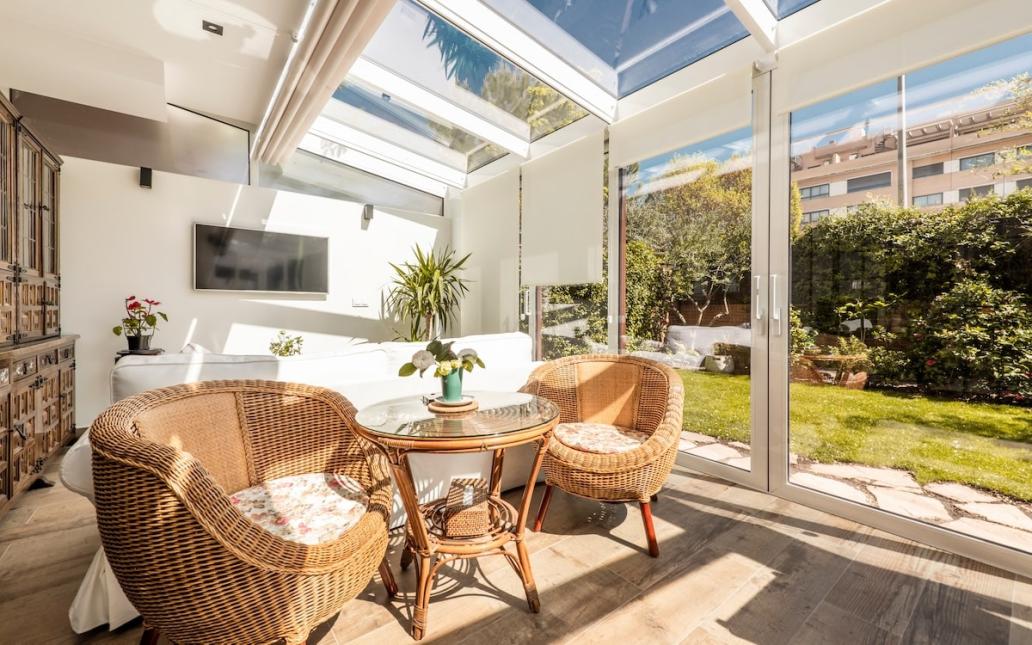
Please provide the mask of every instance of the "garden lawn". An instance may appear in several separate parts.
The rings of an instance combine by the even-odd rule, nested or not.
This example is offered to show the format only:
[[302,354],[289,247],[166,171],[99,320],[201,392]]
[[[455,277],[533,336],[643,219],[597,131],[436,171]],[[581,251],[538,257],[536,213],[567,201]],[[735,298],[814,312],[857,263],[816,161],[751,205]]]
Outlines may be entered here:
[[[790,450],[805,459],[824,463],[845,462],[909,470],[921,484],[944,480],[969,484],[1032,502],[1032,409],[1006,405],[975,403],[872,391],[847,390],[839,387],[792,383],[790,407]],[[728,440],[750,442],[749,377],[682,370],[681,377],[685,385],[684,429]]]

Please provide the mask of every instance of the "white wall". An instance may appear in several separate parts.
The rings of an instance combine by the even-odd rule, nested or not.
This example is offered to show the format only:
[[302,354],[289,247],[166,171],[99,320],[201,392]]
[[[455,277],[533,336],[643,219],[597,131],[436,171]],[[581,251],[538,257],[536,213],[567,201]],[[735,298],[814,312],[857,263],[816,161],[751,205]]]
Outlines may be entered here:
[[[129,295],[158,299],[171,320],[160,328],[152,343],[173,352],[192,341],[217,352],[266,354],[269,341],[280,328],[305,336],[305,354],[327,351],[347,345],[357,338],[386,341],[394,337],[394,325],[381,319],[382,300],[390,281],[389,263],[408,260],[413,245],[443,247],[451,241],[451,221],[437,215],[397,214],[377,210],[367,226],[361,221],[362,204],[155,171],[151,190],[138,187],[138,168],[66,157],[61,179],[62,332],[82,335],[77,350],[78,381],[77,424],[86,425],[109,404],[108,381],[114,353],[126,343],[110,331],[121,317],[123,299]],[[192,222],[219,224],[329,237],[330,258],[328,296],[267,296],[235,292],[201,292],[192,290]]]

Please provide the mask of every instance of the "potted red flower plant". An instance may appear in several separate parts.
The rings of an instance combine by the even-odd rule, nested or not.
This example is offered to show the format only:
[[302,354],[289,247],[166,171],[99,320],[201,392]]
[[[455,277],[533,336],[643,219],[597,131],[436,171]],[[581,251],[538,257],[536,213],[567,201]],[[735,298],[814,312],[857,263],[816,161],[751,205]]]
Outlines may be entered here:
[[154,311],[155,306],[160,306],[161,302],[147,298],[139,301],[135,296],[130,296],[125,299],[125,308],[126,316],[121,320],[121,324],[114,327],[113,332],[116,336],[125,335],[129,351],[145,350],[150,348],[150,340],[157,328],[159,316],[163,321],[168,321],[167,315],[160,311]]

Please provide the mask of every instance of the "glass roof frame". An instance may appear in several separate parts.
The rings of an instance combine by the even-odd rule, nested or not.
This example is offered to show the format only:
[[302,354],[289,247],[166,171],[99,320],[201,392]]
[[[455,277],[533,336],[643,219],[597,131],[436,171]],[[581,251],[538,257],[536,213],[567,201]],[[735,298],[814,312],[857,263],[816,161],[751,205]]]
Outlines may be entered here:
[[[576,7],[578,0],[399,0],[309,132],[317,140],[340,147],[368,168],[395,165],[404,176],[422,175],[438,193],[442,186],[464,188],[467,174],[509,153],[528,158],[531,142],[590,114],[612,124],[624,85],[619,75],[663,55],[666,67],[646,68],[629,91],[633,93],[739,40],[752,36],[766,52],[776,51],[778,20],[819,0],[702,0],[690,9],[674,0],[604,0],[604,4],[627,8],[620,26],[609,25],[609,42],[619,44],[609,64],[602,45],[578,40],[561,10],[546,16],[539,9]],[[723,31],[691,56],[683,56],[685,44],[701,29],[718,22]],[[309,140],[308,149],[326,148]],[[527,33],[528,23],[539,33]]]

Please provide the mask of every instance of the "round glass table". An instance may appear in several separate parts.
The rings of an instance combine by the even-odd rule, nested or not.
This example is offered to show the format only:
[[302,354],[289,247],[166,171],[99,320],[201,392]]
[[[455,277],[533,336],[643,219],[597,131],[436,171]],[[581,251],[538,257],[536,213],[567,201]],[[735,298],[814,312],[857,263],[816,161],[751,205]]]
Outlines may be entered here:
[[[559,407],[546,399],[525,393],[469,392],[478,402],[478,410],[449,414],[431,413],[421,397],[409,397],[385,401],[363,409],[356,416],[356,431],[386,454],[407,515],[406,542],[401,561],[403,570],[412,562],[416,562],[418,583],[411,629],[412,638],[420,640],[426,632],[430,594],[438,569],[452,560],[490,555],[503,555],[521,578],[530,610],[536,614],[541,608],[524,540],[524,531],[534,487],[552,431],[559,418]],[[446,529],[447,497],[420,506],[408,457],[410,453],[464,453],[486,451],[493,453],[485,503],[488,521],[476,535],[452,536]],[[524,493],[518,509],[501,498],[501,479],[504,451],[509,448],[532,443],[537,446]],[[515,544],[515,553],[506,547],[510,542]]]

